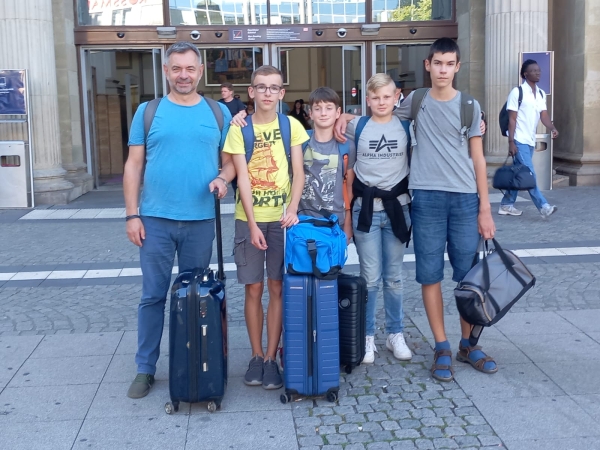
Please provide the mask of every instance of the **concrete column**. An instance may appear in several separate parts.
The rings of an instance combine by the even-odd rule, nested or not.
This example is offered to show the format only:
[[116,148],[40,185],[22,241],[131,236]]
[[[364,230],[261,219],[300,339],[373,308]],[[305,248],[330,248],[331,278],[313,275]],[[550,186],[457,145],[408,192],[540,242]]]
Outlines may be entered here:
[[59,128],[59,123],[53,31],[52,0],[1,0],[0,5],[0,40],[2,47],[0,54],[0,66],[8,68],[28,69],[30,80],[30,89],[32,140],[34,155],[34,188],[36,204],[63,204],[67,202],[74,185],[65,179],[67,171],[62,167]]
[[93,177],[87,173],[87,165],[84,161],[84,147],[82,141],[82,117],[81,113],[76,49],[74,43],[74,4],[72,0],[52,0],[53,14],[54,46],[56,57],[56,64],[59,121],[61,145],[62,165],[67,171],[66,179],[75,185],[69,201],[93,189]]
[[504,161],[507,155],[508,145],[506,137],[502,137],[496,119],[511,89],[520,83],[519,74],[519,52],[548,51],[548,0],[486,0],[485,81],[486,100],[485,104],[490,118],[486,141],[485,152],[490,174],[494,172],[498,165]]
[[600,185],[600,99],[600,3],[596,0],[573,0],[567,3],[558,0],[554,0],[553,9],[553,37],[552,48],[555,52],[555,104],[554,121],[560,133],[554,144],[554,162],[557,173],[568,176],[570,185]]
[[479,101],[483,109],[487,111],[485,107],[485,82],[484,78],[485,64],[485,3],[480,0],[457,0],[456,5],[456,12],[458,27],[458,38],[457,42],[461,51],[461,67],[459,72],[456,77],[457,89],[463,91],[470,93],[473,97]]

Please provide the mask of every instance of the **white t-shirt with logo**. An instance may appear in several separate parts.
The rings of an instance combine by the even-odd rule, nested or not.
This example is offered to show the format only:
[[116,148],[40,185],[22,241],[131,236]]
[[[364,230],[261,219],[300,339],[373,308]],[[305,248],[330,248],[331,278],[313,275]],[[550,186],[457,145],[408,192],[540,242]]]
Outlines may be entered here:
[[541,112],[547,109],[545,92],[536,86],[537,91],[535,97],[532,89],[526,81],[521,85],[523,92],[523,97],[520,109],[518,104],[519,90],[516,86],[510,93],[507,100],[507,110],[517,112],[517,119],[516,128],[514,136],[515,141],[531,146],[535,146],[536,136],[536,132],[540,117]]
[[[371,118],[366,124],[360,135],[355,157],[351,156],[348,161],[355,161],[353,168],[358,179],[367,186],[374,186],[383,190],[389,191],[407,176],[409,172],[407,153],[407,136],[399,119],[393,116],[389,123],[377,123]],[[347,137],[354,142],[356,128],[359,118],[355,118],[348,125],[346,133]],[[397,198],[403,206],[411,202],[408,194],[403,194]],[[374,211],[379,211],[384,209],[381,201],[377,198],[374,203]]]

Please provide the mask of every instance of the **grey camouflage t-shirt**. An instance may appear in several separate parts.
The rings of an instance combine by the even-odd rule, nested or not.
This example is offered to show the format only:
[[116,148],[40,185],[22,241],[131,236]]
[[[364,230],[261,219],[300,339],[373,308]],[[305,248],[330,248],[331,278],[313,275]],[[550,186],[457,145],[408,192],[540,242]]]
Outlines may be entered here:
[[[407,148],[407,137],[401,122],[393,116],[391,121],[387,123],[378,123],[371,119],[366,124],[360,136],[353,169],[358,179],[367,186],[374,186],[383,190],[389,191],[407,176],[409,172],[408,160],[406,152]],[[355,130],[360,118],[355,118],[348,124],[346,135],[350,142],[355,142]],[[397,198],[403,206],[411,202],[408,194],[403,194]],[[375,199],[374,206],[374,211],[380,211],[384,209],[380,199]],[[355,201],[360,205],[361,198]]]
[[[308,142],[304,154],[304,164],[305,184],[299,205],[299,213],[307,215],[320,216],[312,211],[300,211],[304,209],[315,210],[324,209],[337,215],[340,225],[344,224],[345,214],[343,191],[343,158],[340,154],[337,141],[333,139],[327,142],[318,142],[313,134]],[[348,168],[352,162],[353,146],[350,142],[350,152],[348,162]]]
[[[437,101],[428,94],[424,97],[418,116],[416,136],[413,136],[413,148],[409,189],[435,190],[462,193],[477,193],[477,187],[473,162],[469,155],[469,141],[460,134],[461,124],[460,116],[461,94],[459,91],[454,98],[448,101]],[[479,103],[475,100],[473,117],[467,138],[481,136],[480,128],[481,112]],[[411,108],[413,94],[411,93],[393,113],[403,120],[411,119]]]

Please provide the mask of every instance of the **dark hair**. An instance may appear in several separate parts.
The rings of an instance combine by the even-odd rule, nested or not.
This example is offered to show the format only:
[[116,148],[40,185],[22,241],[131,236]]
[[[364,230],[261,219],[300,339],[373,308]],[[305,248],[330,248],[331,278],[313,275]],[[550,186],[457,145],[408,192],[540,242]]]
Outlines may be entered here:
[[231,91],[233,92],[234,91],[234,87],[232,83],[228,82],[225,82],[221,84],[221,88],[226,88]]
[[453,39],[447,38],[439,38],[431,45],[429,50],[428,61],[431,62],[433,57],[435,53],[440,53],[444,54],[449,53],[455,53],[457,58],[457,63],[460,62],[460,50],[458,45]]
[[522,79],[526,78],[525,77],[525,74],[530,66],[532,65],[536,65],[538,64],[537,61],[531,59],[527,59],[529,60],[524,61],[521,68],[520,73]]
[[200,64],[202,63],[201,53],[198,49],[193,43],[185,41],[178,41],[168,48],[165,54],[165,61],[168,65],[169,58],[171,54],[175,53],[182,54],[191,51],[195,53],[197,57]]
[[340,106],[340,99],[338,94],[332,89],[328,87],[319,87],[312,92],[309,97],[308,103],[311,108],[316,104],[321,103],[333,103],[336,107],[336,108]]

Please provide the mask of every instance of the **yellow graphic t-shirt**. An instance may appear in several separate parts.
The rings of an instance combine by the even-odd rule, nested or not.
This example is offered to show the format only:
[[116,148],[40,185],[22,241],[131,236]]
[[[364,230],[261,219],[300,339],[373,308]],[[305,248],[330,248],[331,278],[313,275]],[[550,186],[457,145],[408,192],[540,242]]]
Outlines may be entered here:
[[[252,190],[254,215],[256,222],[275,222],[279,220],[282,214],[284,201],[288,205],[291,198],[291,187],[287,160],[279,126],[279,121],[277,117],[273,122],[266,124],[253,124],[255,139],[252,157],[248,164],[248,171]],[[223,151],[230,154],[245,154],[245,150],[243,138],[240,127],[232,126],[229,130],[225,143]],[[294,117],[289,117],[291,132],[291,146],[301,145],[310,139],[304,128]],[[236,197],[235,219],[247,221],[238,190]]]

